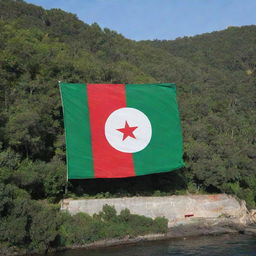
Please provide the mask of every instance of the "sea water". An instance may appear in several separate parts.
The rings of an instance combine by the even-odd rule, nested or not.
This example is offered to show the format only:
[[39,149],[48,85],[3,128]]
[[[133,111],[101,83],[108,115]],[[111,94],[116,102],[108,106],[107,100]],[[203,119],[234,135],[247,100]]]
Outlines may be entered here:
[[94,249],[87,250],[89,249],[70,250],[54,254],[54,256],[256,256],[256,237],[241,235],[228,234],[230,235],[212,236],[206,236],[191,238],[174,239],[162,241],[147,242],[131,245],[125,245],[106,248]]

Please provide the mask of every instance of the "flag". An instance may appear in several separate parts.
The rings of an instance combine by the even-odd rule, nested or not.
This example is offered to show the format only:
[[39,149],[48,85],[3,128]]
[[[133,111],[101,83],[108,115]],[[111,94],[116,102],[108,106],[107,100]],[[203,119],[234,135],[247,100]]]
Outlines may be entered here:
[[171,83],[157,84],[82,84],[60,83],[60,88],[62,99],[66,139],[67,165],[68,179],[103,178],[115,178],[128,177],[170,171],[185,166],[182,157],[182,136],[178,108],[176,98],[176,85]]

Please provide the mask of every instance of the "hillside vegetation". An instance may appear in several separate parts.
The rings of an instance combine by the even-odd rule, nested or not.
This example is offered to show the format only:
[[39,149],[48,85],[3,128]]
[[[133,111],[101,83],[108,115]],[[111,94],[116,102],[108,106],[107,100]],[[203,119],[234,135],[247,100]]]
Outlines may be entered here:
[[159,195],[188,193],[206,193],[221,192],[230,193],[246,200],[249,207],[255,207],[256,195],[256,26],[232,27],[222,31],[191,37],[180,38],[173,41],[132,41],[113,31],[101,28],[96,24],[89,25],[82,22],[74,15],[58,9],[46,10],[40,7],[16,0],[0,0],[0,238],[1,246],[7,247],[14,246],[25,249],[42,251],[54,246],[65,245],[65,236],[71,244],[70,232],[74,231],[67,223],[89,223],[93,222],[97,226],[100,218],[104,223],[104,217],[91,219],[87,216],[78,216],[72,222],[69,216],[59,214],[57,206],[52,204],[64,197],[64,189],[66,181],[64,132],[62,110],[58,86],[58,81],[68,82],[109,83],[138,83],[173,82],[177,84],[178,99],[184,137],[184,157],[186,168],[168,173],[123,179],[108,179],[77,181],[70,182],[67,196],[103,197],[129,195]]

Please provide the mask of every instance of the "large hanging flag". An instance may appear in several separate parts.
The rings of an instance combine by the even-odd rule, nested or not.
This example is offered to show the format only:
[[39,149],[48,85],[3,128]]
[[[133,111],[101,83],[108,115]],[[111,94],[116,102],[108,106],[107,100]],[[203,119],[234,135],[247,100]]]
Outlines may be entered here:
[[63,106],[65,130],[66,136],[68,179],[74,179],[97,178],[116,178],[150,174],[170,171],[184,166],[182,158],[182,136],[178,109],[176,99],[176,88],[175,84],[166,83],[162,84],[80,84],[60,83]]

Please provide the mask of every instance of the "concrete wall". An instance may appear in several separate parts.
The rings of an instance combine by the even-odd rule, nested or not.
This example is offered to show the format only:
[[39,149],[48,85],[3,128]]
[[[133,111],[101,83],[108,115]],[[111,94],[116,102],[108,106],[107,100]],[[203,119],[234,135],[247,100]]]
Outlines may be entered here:
[[181,223],[189,219],[185,215],[193,215],[190,219],[202,217],[203,218],[216,218],[223,215],[235,218],[239,221],[247,215],[247,210],[244,203],[241,203],[233,197],[225,194],[220,194],[216,195],[197,195],[179,196],[157,197],[137,197],[125,198],[103,199],[82,199],[80,200],[66,199],[62,201],[61,210],[66,210],[73,215],[79,212],[83,212],[92,215],[102,210],[103,205],[107,204],[108,205],[114,206],[118,213],[123,209],[128,208],[131,213],[147,216],[153,218],[160,216],[166,217],[169,221],[169,226],[173,226]]

